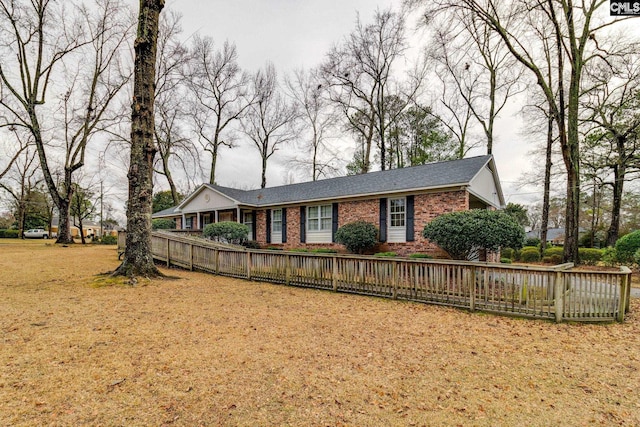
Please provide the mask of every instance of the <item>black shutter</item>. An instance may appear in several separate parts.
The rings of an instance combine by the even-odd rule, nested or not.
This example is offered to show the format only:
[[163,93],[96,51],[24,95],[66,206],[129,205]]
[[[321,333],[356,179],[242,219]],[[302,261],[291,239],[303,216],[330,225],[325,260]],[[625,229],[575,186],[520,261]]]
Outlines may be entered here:
[[387,238],[387,198],[381,198],[380,201],[379,218],[380,226],[379,224],[380,230],[380,242],[386,242]]
[[406,241],[411,242],[415,240],[414,235],[414,197],[415,196],[411,195],[406,197]]
[[266,213],[266,242],[267,244],[271,243],[271,210],[267,208]]
[[282,212],[281,216],[282,220],[282,238],[281,242],[286,244],[287,240],[287,217],[286,212],[287,214],[287,210],[286,208],[282,208],[281,212]]
[[332,206],[332,242],[335,242],[335,236],[338,229],[339,220],[338,216],[339,208],[339,204],[337,203],[333,203]]
[[253,240],[257,240],[257,231],[256,216],[256,212],[254,209],[251,213],[252,219],[252,234]]
[[301,205],[300,210],[300,243],[305,243],[306,241],[306,207]]

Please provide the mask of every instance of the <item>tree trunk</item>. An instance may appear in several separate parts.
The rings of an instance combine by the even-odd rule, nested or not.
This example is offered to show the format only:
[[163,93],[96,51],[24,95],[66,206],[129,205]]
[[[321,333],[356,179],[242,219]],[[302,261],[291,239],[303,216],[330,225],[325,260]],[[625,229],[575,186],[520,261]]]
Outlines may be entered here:
[[611,222],[607,232],[607,240],[606,242],[607,246],[614,246],[619,237],[620,215],[624,182],[626,171],[624,164],[624,162],[619,162],[614,171],[613,198],[611,216]]
[[139,13],[137,35],[134,46],[135,52],[134,75],[134,92],[132,110],[132,121],[130,166],[128,174],[129,184],[129,195],[127,209],[127,228],[126,245],[123,262],[113,274],[130,277],[139,276],[157,276],[161,274],[156,267],[153,260],[151,242],[151,226],[153,178],[153,162],[156,151],[154,145],[154,114],[153,110],[155,71],[159,15],[164,5],[164,0],[141,0]]
[[78,219],[79,223],[78,223],[81,240],[81,242],[84,246],[86,243],[86,239],[85,239],[83,226],[82,219],[80,216]]
[[69,244],[74,243],[71,233],[69,214],[70,208],[70,202],[68,198],[59,198],[57,206],[58,212],[58,235],[55,243],[64,244]]
[[211,166],[209,182],[211,184],[215,184],[216,165],[217,161],[218,150],[218,146],[219,145],[215,144],[212,146],[211,153],[212,156],[211,161]]
[[542,212],[540,236],[540,252],[542,257],[546,248],[549,216],[550,194],[550,185],[552,162],[553,129],[553,124],[554,120],[552,110],[550,107],[547,126],[547,135],[546,158],[545,166],[544,185],[543,203]]

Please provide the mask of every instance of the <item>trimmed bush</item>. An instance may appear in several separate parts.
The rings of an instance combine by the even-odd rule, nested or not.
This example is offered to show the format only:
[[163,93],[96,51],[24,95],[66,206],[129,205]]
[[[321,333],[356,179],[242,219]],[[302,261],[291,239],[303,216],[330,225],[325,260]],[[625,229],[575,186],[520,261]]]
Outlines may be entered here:
[[344,245],[349,252],[354,253],[361,254],[372,249],[377,244],[378,238],[378,229],[371,223],[364,221],[357,221],[351,223],[345,224],[336,231],[335,238],[336,242]]
[[549,247],[547,248],[546,248],[543,255],[546,257],[560,257],[560,260],[562,260],[564,249],[561,247]]
[[383,252],[375,253],[374,256],[377,257],[396,257],[398,253],[389,251],[387,252]]
[[19,230],[13,229],[0,229],[0,238],[18,238],[20,237],[19,232]]
[[524,242],[524,246],[528,246],[539,247],[542,239],[533,237],[534,238],[529,237],[531,238],[526,238]]
[[601,249],[589,248],[578,248],[579,256],[581,262],[587,265],[596,265],[602,258],[603,252]]
[[512,262],[513,261],[509,258],[504,258],[504,257],[500,259],[500,263],[507,264],[511,264]]
[[617,264],[617,260],[616,251],[614,247],[607,247],[602,250],[602,255],[601,260],[604,264],[605,266],[612,267],[616,265]]
[[547,256],[543,256],[542,258],[542,262],[550,264],[561,264],[563,259],[562,255],[555,254],[553,255]]
[[600,231],[596,231],[593,236],[593,243],[592,240],[591,232],[584,233],[579,239],[579,247],[592,248],[603,248],[606,244],[606,234]]
[[524,230],[513,217],[501,211],[474,209],[473,210],[449,213],[439,216],[425,226],[422,235],[443,249],[453,258],[463,260],[473,259],[481,248],[497,252],[502,247],[520,248],[525,238]]
[[117,236],[109,235],[104,235],[99,241],[100,244],[107,245],[113,245],[117,244],[118,239]]
[[640,230],[637,230],[622,237],[615,243],[616,257],[617,261],[622,264],[632,264],[634,261],[634,255],[637,250],[640,249]]
[[248,237],[249,229],[246,225],[231,221],[225,221],[206,225],[203,230],[203,237],[222,242],[233,244],[242,244],[247,241]]
[[409,255],[409,258],[416,259],[433,259],[433,256],[432,256],[428,254],[418,253],[414,253]]
[[523,249],[520,253],[520,260],[523,262],[538,262],[541,260],[540,255],[538,248],[535,248],[530,247]]
[[309,250],[305,248],[294,248],[287,250],[291,252],[305,253],[309,252]]
[[157,219],[153,219],[152,222],[152,229],[155,230],[159,230],[176,229],[176,224],[174,220],[163,218],[159,218]]
[[635,263],[638,265],[640,265],[640,249],[636,251],[634,255]]
[[511,259],[513,259],[515,250],[512,248],[504,248],[501,250],[501,254],[502,258]]

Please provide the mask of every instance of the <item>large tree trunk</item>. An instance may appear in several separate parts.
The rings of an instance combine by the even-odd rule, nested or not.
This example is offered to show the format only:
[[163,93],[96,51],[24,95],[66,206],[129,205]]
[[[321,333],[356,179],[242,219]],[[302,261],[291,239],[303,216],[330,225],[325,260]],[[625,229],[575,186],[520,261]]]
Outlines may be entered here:
[[56,243],[66,244],[75,243],[71,235],[71,229],[69,216],[70,206],[70,201],[66,198],[59,198],[57,205],[58,213],[58,233]]
[[135,50],[134,92],[132,110],[131,151],[129,173],[129,195],[127,209],[127,226],[126,247],[122,263],[113,275],[136,276],[161,276],[153,261],[151,242],[151,226],[153,178],[153,163],[156,150],[154,146],[154,114],[153,110],[155,71],[159,15],[164,5],[164,0],[140,0],[137,35],[134,46]]
[[550,107],[547,126],[547,135],[546,158],[545,164],[544,187],[543,201],[540,236],[540,251],[542,257],[546,248],[549,216],[550,194],[550,185],[552,162],[553,129],[554,118],[553,117],[552,109]]
[[215,182],[216,167],[218,151],[218,147],[216,143],[212,146],[211,153],[211,165],[209,183],[213,185]]
[[611,221],[607,233],[607,240],[606,242],[607,246],[614,246],[618,239],[620,223],[620,215],[624,182],[626,171],[623,162],[620,162],[614,170],[613,197],[611,217]]

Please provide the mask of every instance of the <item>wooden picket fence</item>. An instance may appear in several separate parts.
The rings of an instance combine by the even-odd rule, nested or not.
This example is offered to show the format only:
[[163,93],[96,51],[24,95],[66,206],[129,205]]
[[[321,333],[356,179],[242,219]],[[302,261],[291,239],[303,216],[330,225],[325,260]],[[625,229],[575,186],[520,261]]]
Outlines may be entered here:
[[565,264],[552,267],[525,266],[445,260],[426,260],[333,254],[322,254],[265,250],[249,250],[210,242],[203,239],[176,236],[165,232],[152,234],[152,243],[154,258],[167,264],[221,275],[258,281],[429,303],[522,317],[548,319],[560,322],[564,320],[600,322],[623,321],[629,306],[631,272],[626,266],[612,272],[571,270],[572,264]]

